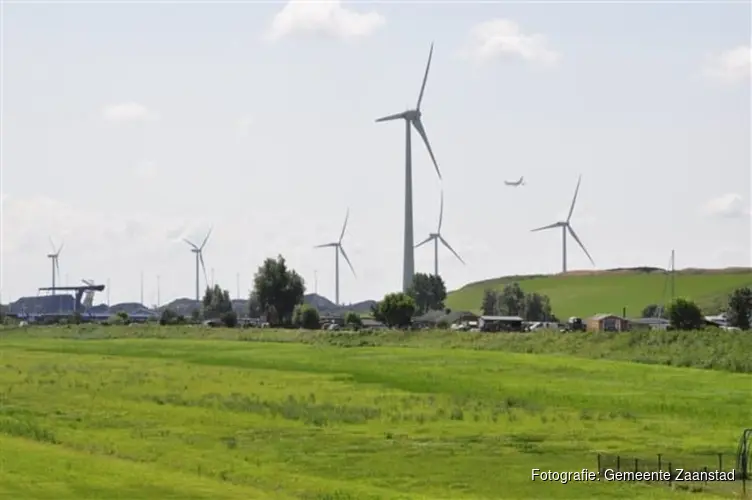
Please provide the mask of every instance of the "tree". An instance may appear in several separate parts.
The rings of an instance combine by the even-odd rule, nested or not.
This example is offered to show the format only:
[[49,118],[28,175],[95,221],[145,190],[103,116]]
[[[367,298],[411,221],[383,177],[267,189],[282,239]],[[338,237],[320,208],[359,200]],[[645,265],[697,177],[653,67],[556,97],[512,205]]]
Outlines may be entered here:
[[701,328],[704,324],[704,318],[700,309],[694,302],[682,298],[678,298],[668,307],[668,314],[671,325],[674,329],[683,330],[696,330]]
[[644,307],[641,314],[643,318],[647,318],[658,317],[666,318],[666,311],[663,307],[656,304],[650,304]]
[[294,325],[300,327],[311,330],[314,329],[320,329],[320,316],[317,309],[307,304],[299,304],[294,307],[293,317],[292,321]]
[[488,316],[498,315],[498,307],[499,299],[498,294],[495,290],[489,289],[484,290],[482,303],[481,308],[483,315]]
[[231,328],[236,328],[238,321],[237,313],[231,309],[220,314],[219,319],[226,327]]
[[[267,315],[267,321],[271,324],[290,323],[295,306],[302,303],[305,291],[304,280],[293,270],[288,270],[284,257],[280,254],[276,260],[269,258],[259,267],[254,277],[254,292],[262,309]],[[275,314],[270,314],[273,306]]]
[[358,314],[353,311],[346,312],[346,314],[344,319],[345,325],[349,327],[357,330],[358,328],[362,327],[362,319]]
[[442,278],[437,275],[430,275],[422,273],[415,273],[413,281],[407,293],[414,299],[416,306],[416,314],[423,314],[428,311],[433,310],[440,310],[444,308],[444,301],[446,298],[446,288]]
[[728,305],[727,316],[730,326],[734,326],[744,330],[750,329],[750,314],[752,314],[752,290],[748,287],[744,287],[736,290],[730,295]]
[[228,290],[224,290],[218,285],[216,285],[212,288],[207,286],[202,302],[203,317],[207,319],[215,319],[219,318],[224,314],[232,311],[232,304]]
[[514,316],[520,316],[524,315],[525,299],[525,294],[518,283],[514,282],[505,286],[498,298],[499,303],[498,308],[499,312],[503,315]]
[[162,311],[159,321],[160,325],[171,325],[177,323],[178,317],[177,313],[171,309],[167,308]]
[[528,321],[549,321],[554,319],[549,297],[544,295],[533,292],[524,296],[524,319]]
[[255,292],[251,292],[249,298],[249,317],[253,318],[257,318],[261,316],[262,312],[261,305],[259,301],[258,297]]
[[408,295],[402,292],[398,293],[387,294],[378,305],[379,316],[388,326],[405,327],[410,325],[412,316],[415,313],[416,307],[414,299]]

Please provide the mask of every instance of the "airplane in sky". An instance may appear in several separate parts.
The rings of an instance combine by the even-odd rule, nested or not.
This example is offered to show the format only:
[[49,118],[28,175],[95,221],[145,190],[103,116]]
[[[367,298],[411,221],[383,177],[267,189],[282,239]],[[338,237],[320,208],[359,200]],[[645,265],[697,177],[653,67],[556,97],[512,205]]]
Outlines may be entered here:
[[523,181],[524,177],[520,177],[520,179],[516,181],[504,181],[505,185],[510,186],[514,186],[516,187],[521,185],[525,185]]

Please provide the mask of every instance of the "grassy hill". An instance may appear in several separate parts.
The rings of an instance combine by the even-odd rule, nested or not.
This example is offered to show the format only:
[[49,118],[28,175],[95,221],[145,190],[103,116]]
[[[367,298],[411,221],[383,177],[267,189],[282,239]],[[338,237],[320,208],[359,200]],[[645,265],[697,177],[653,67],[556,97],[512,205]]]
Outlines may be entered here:
[[[659,351],[691,367],[710,359],[747,362],[749,335],[730,332],[665,332],[632,339],[632,354],[622,353],[624,335],[599,335],[600,347],[577,356],[504,352],[507,336],[434,332],[384,332],[372,335],[337,332],[311,332],[187,327],[73,325],[0,331],[0,498],[77,500],[119,498],[326,500],[495,499],[680,499],[741,498],[741,482],[663,482],[594,480],[569,482],[532,480],[532,470],[559,471],[620,467],[624,469],[657,467],[658,454],[675,469],[734,468],[737,441],[750,420],[745,412],[752,374],[696,369],[587,358],[601,353],[631,356]],[[557,350],[575,350],[577,341],[584,345],[588,336],[549,334],[561,339]],[[547,336],[524,335],[540,347],[549,345]]]
[[[638,316],[645,306],[652,303],[661,303],[665,287],[667,300],[666,274],[662,270],[652,269],[618,269],[607,271],[575,271],[562,275],[540,276],[512,276],[472,283],[450,293],[446,302],[447,307],[457,310],[479,311],[484,290],[489,289],[501,290],[507,283],[518,282],[525,292],[536,292],[550,296],[554,312],[560,318],[575,316],[587,317],[599,313],[611,313],[620,314],[625,306],[628,316]],[[694,299],[707,314],[718,312],[726,302],[728,294],[738,287],[752,286],[752,268],[729,268],[725,269],[688,269],[675,272],[675,295]]]

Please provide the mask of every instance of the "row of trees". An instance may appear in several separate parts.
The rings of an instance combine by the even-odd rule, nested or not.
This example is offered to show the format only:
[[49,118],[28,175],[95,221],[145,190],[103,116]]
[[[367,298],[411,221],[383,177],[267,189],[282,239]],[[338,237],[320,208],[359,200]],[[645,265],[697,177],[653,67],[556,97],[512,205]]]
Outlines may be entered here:
[[481,308],[484,315],[518,316],[528,321],[548,321],[557,322],[558,320],[552,311],[549,297],[538,293],[525,293],[521,288],[518,283],[514,282],[506,285],[500,292],[489,289],[484,290]]
[[[700,329],[705,326],[705,318],[699,306],[691,300],[680,298],[673,301],[665,310],[654,304],[646,306],[642,311],[643,317],[662,317],[669,320],[672,328],[679,330],[691,330]],[[744,330],[750,329],[750,317],[752,313],[752,289],[744,287],[736,290],[729,295],[728,302],[725,309],[726,318],[729,325]]]

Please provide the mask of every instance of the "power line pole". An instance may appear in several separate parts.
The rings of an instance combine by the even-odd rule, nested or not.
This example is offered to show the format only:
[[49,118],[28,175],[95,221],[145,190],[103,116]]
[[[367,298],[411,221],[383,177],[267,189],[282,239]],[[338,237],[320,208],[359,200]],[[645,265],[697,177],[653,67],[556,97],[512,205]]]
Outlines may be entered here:
[[239,301],[240,299],[240,273],[236,273],[236,297]]
[[161,276],[157,275],[157,306],[158,308],[161,306],[160,297],[160,277]]
[[672,248],[671,257],[671,302],[673,303],[675,296],[675,252]]
[[317,295],[317,269],[316,271],[315,269],[314,274],[315,292]]
[[143,306],[144,301],[143,294],[143,271],[141,271],[140,276],[140,302]]

